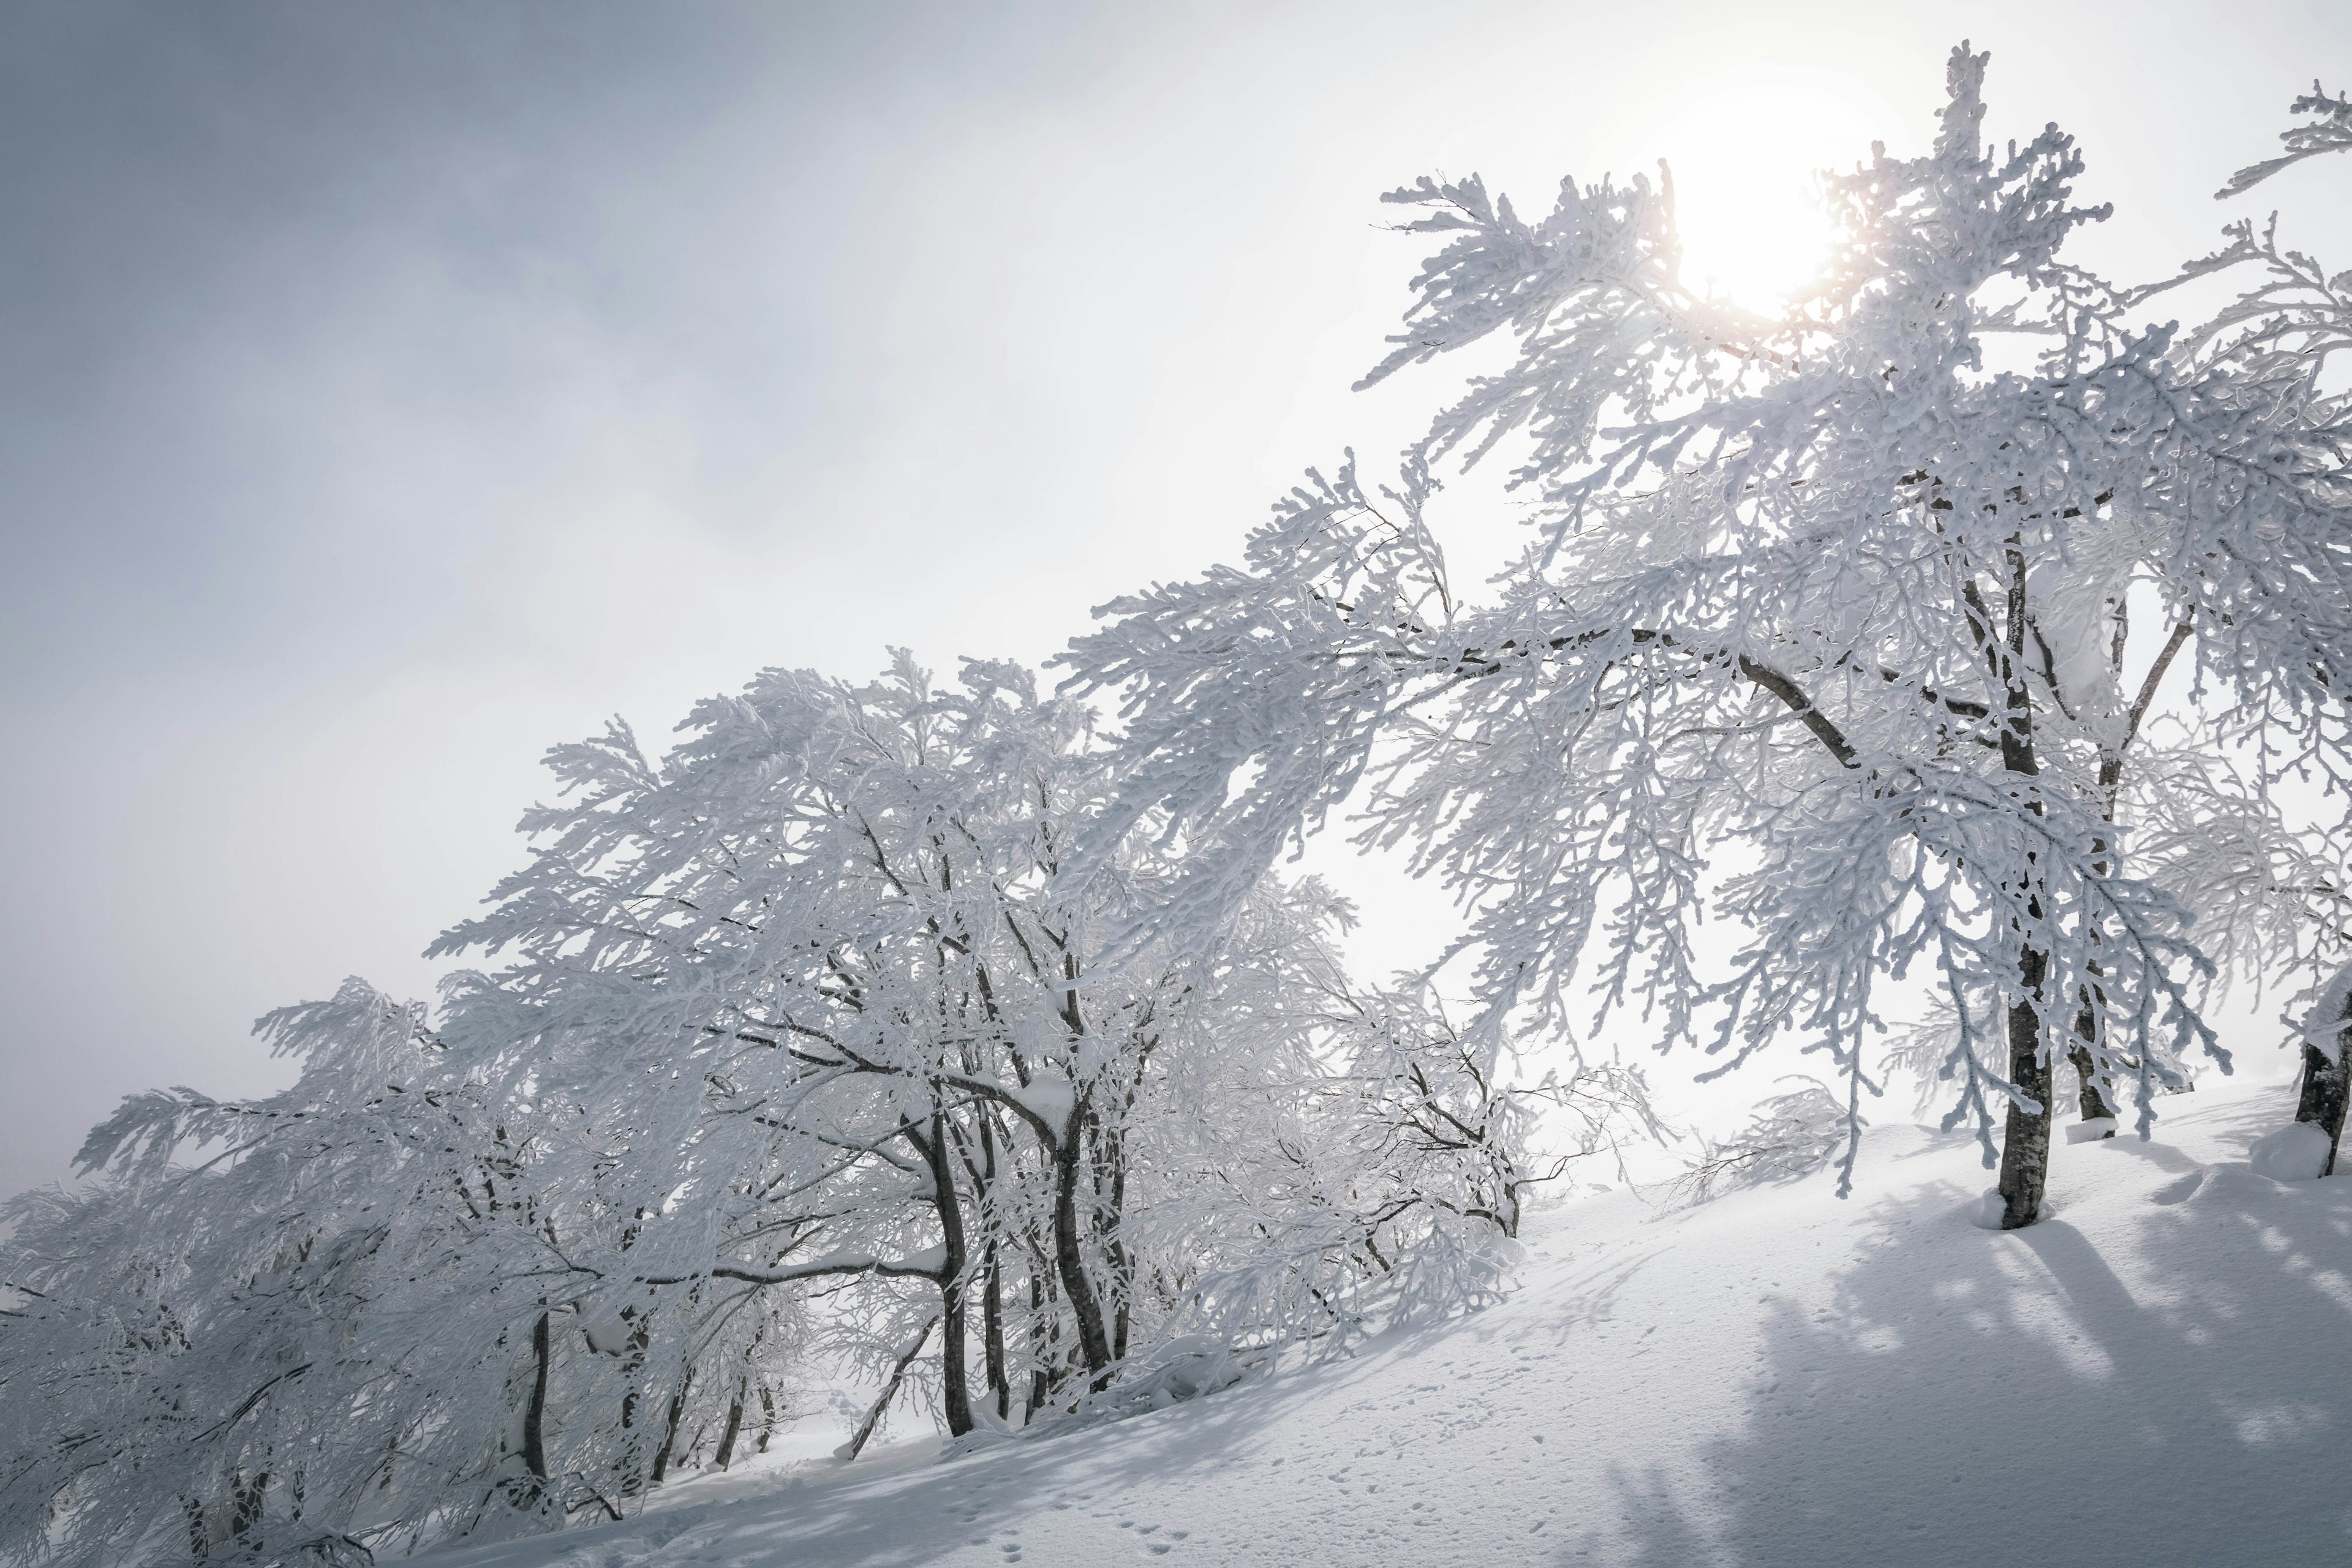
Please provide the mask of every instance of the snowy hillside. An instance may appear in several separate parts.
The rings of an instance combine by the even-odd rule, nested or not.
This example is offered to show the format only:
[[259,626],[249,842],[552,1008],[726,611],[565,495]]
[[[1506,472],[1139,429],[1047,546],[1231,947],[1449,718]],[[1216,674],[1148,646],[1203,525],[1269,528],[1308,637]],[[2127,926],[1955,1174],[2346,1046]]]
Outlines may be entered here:
[[2050,1217],[2021,1233],[1986,1232],[1969,1223],[1989,1179],[1966,1137],[1901,1126],[1869,1133],[1855,1198],[1840,1204],[1825,1181],[1727,1195],[1696,1210],[1661,1215],[1626,1192],[1592,1195],[1537,1217],[1519,1290],[1505,1304],[1434,1331],[1389,1337],[1344,1365],[1225,1392],[1135,1419],[1024,1439],[984,1438],[943,1458],[928,1442],[874,1451],[850,1469],[828,1458],[672,1488],[656,1511],[625,1524],[428,1559],[437,1568],[771,1568],[892,1563],[1597,1563],[1788,1565],[2038,1563],[2227,1564],[2352,1561],[2352,1508],[2341,1446],[2352,1417],[2352,1180],[2284,1184],[2252,1172],[2247,1144],[2293,1114],[2288,1089],[2213,1083],[2168,1102],[2158,1137],[2058,1149]]

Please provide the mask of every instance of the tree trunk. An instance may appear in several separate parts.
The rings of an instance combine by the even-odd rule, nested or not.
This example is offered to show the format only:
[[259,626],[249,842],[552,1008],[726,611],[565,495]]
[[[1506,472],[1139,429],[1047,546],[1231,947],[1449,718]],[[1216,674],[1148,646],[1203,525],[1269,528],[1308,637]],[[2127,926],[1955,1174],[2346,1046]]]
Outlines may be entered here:
[[2027,948],[2020,959],[2020,980],[2023,995],[2008,1009],[2009,1077],[2017,1089],[2038,1104],[2039,1110],[2029,1114],[2013,1099],[2008,1108],[1998,1187],[2003,1200],[2002,1230],[2032,1226],[2039,1217],[2047,1175],[2051,1132],[2051,1068],[2043,1048],[2040,1015],[2032,998],[2039,996],[2047,959],[2039,950]]
[[1034,1256],[1029,1273],[1030,1343],[1033,1366],[1024,1421],[1024,1426],[1045,1405],[1050,1393],[1049,1367],[1055,1329],[1046,1317],[1048,1277],[1045,1270],[1042,1249],[1035,1247],[1033,1236],[1030,1244]]
[[[2106,1105],[2095,1080],[2095,1070],[2090,1053],[2084,1045],[2075,1045],[2070,1048],[2069,1058],[2080,1077],[2078,1109],[2081,1119],[2086,1121],[2112,1117],[2116,1113]],[[2077,1034],[2085,1034],[2091,1024],[2092,1016],[2086,1011],[2076,1017]],[[2112,1130],[2105,1136],[2114,1137]]]
[[[625,1430],[634,1429],[635,1410],[640,1392],[636,1379],[645,1363],[646,1353],[650,1342],[650,1317],[635,1320],[625,1353],[624,1371],[631,1380],[622,1400],[621,1425]],[[624,1307],[619,1314],[625,1321],[631,1321],[634,1309]]]
[[715,1465],[723,1471],[730,1468],[733,1452],[741,1426],[744,1411],[744,1384],[740,1381],[730,1405],[721,1438],[714,1456]]
[[950,1436],[962,1436],[971,1431],[974,1424],[969,1397],[967,1355],[968,1322],[962,1279],[959,1269],[942,1279],[941,1368],[943,1410]]
[[[1097,1192],[1103,1249],[1109,1265],[1109,1284],[1113,1294],[1110,1351],[1114,1359],[1122,1360],[1127,1356],[1130,1328],[1134,1272],[1133,1258],[1125,1247],[1122,1233],[1126,1188],[1125,1150],[1122,1128],[1098,1128],[1097,1157],[1098,1163],[1106,1163],[1111,1167],[1108,1193]],[[1098,1169],[1097,1182],[1098,1190],[1103,1185]]]
[[879,1394],[848,1443],[839,1452],[845,1462],[854,1461],[870,1438],[885,1411],[901,1385],[908,1368],[920,1352],[939,1320],[935,1318],[927,1321],[920,1331],[897,1360]]
[[975,1179],[975,1205],[986,1230],[982,1268],[984,1379],[1000,1421],[1009,1420],[1013,1395],[1007,1377],[1000,1236],[995,1222],[989,1217],[991,1195],[995,1190],[999,1173],[994,1110],[983,1105],[976,1117],[982,1160]]
[[533,1386],[525,1415],[523,1438],[525,1464],[533,1479],[543,1484],[549,1476],[544,1436],[551,1347],[551,1314],[543,1310],[533,1329],[532,1344],[535,1365]]
[[267,1489],[271,1477],[264,1472],[248,1479],[240,1473],[232,1483],[231,1539],[244,1551],[258,1552],[264,1547],[259,1532],[263,1521]]
[[990,1242],[985,1250],[983,1268],[983,1350],[986,1382],[1000,1420],[1009,1420],[1012,1395],[1007,1374],[1000,1255],[994,1241]]
[[689,1366],[668,1404],[663,1442],[656,1455],[651,1475],[652,1484],[658,1485],[663,1481],[673,1457],[681,1420],[693,1379],[693,1368]]
[[[2051,1055],[2045,1050],[2041,1013],[2048,955],[2027,942],[2019,956],[2019,997],[2007,1013],[2010,1081],[2038,1108],[2029,1114],[2012,1099],[2008,1109],[1998,1189],[2003,1200],[2002,1230],[2022,1228],[2039,1219],[2047,1175],[2053,1117]],[[2004,771],[2011,776],[2033,816],[2043,815],[2042,803],[2023,781],[2038,776],[2031,692],[2021,675],[2027,615],[2025,561],[2013,538],[2006,552],[2007,582],[2006,657],[1987,647],[1992,668],[2006,689],[2006,712],[2000,740]],[[2046,918],[2036,854],[2029,849],[2023,857],[2028,887],[2027,919],[2038,923]],[[1989,644],[1992,623],[1971,583],[1967,586],[1981,641]]]
[[2347,1099],[2352,1099],[2352,1061],[2347,1061],[2347,1045],[2352,1045],[2352,1029],[2338,1035],[2338,1058],[2332,1063],[2317,1047],[2306,1041],[2304,1049],[2304,1076],[2295,1121],[2318,1124],[2326,1133],[2330,1143],[2320,1175],[2332,1175],[2347,1112]]
[[1055,1210],[1055,1267],[1076,1326],[1080,1352],[1089,1376],[1099,1384],[1113,1360],[1096,1291],[1084,1262],[1076,1209],[1081,1145],[1077,1111],[1053,1152],[1057,1174]]
[[949,1144],[944,1116],[933,1113],[928,1140],[909,1126],[907,1134],[927,1163],[934,1185],[934,1203],[942,1229],[944,1259],[938,1281],[942,1299],[941,1388],[943,1411],[951,1436],[961,1436],[972,1429],[966,1359],[967,1321],[963,1276],[967,1257],[961,1206],[949,1159]]

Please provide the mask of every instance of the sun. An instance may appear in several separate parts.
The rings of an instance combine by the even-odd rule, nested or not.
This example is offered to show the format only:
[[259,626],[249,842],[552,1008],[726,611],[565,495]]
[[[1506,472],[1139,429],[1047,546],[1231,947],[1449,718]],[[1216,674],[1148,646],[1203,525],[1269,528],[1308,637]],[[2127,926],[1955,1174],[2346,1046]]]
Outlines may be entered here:
[[1912,119],[1862,77],[1813,65],[1759,60],[1676,83],[1642,103],[1613,141],[1653,168],[1661,157],[1672,167],[1683,253],[1683,280],[1691,289],[1764,314],[1778,314],[1816,273],[1826,253],[1831,230],[1815,195],[1814,174],[1825,167],[1851,168],[1878,139],[1898,145]]

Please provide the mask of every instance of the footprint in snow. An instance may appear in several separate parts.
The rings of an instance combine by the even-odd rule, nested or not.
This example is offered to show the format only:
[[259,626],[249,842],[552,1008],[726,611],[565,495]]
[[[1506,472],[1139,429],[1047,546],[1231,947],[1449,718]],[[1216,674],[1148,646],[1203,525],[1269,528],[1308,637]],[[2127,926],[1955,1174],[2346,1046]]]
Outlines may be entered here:
[[[1165,1539],[1156,1540],[1146,1539],[1143,1543],[1152,1555],[1164,1555],[1172,1551],[1175,1543],[1188,1538],[1190,1531],[1183,1530],[1169,1529],[1165,1531]],[[1118,1528],[1134,1530],[1139,1537],[1149,1538],[1160,1533],[1163,1527],[1158,1524],[1139,1525],[1132,1520],[1121,1521]]]

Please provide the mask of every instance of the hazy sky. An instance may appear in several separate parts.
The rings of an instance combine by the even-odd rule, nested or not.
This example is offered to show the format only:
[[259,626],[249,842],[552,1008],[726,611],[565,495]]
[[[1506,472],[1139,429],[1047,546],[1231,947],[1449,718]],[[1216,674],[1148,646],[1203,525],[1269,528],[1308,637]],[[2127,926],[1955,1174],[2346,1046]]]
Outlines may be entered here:
[[[1454,374],[1441,364],[1363,399],[1345,388],[1377,355],[1419,247],[1380,230],[1376,194],[1425,171],[1481,172],[1541,210],[1559,182],[1674,157],[1687,220],[1725,268],[1771,264],[1805,167],[1924,143],[1953,42],[1992,48],[1990,135],[2028,135],[2055,117],[2084,141],[2088,197],[2117,201],[2098,259],[2142,277],[2203,247],[2224,214],[2205,194],[2270,148],[2295,91],[2352,79],[2352,5],[1514,4],[955,5],[9,4],[0,13],[0,698],[12,761],[0,781],[0,1193],[59,1174],[84,1129],[127,1090],[169,1082],[247,1093],[284,1078],[245,1034],[260,1010],[330,991],[349,972],[423,994],[434,973],[415,954],[520,855],[511,823],[541,789],[537,755],[621,710],[654,745],[691,700],[777,663],[862,676],[898,644],[945,668],[961,653],[1045,658],[1111,595],[1225,558],[1301,466],[1392,449]],[[2309,165],[2263,189],[2300,243],[2352,261],[2352,166]],[[1391,917],[1369,942],[1384,959],[1412,923]]]

